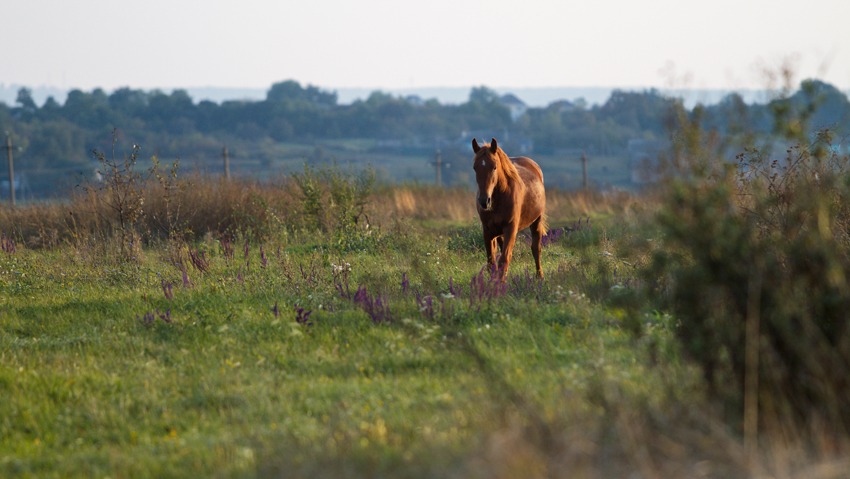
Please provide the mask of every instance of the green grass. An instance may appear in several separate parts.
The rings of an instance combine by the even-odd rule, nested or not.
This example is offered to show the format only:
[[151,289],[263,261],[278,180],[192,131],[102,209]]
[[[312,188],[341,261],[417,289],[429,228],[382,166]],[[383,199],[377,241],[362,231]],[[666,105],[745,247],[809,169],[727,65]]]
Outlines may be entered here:
[[[165,246],[150,247],[136,262],[118,262],[106,254],[66,247],[48,251],[20,250],[0,260],[0,477],[279,477],[297,469],[314,478],[351,467],[367,476],[385,474],[427,478],[465,469],[493,432],[505,427],[516,404],[500,381],[517,391],[544,421],[554,425],[568,417],[605,417],[604,391],[616,388],[628,403],[658,405],[688,395],[697,384],[694,372],[679,362],[668,318],[642,310],[644,335],[639,339],[623,330],[624,310],[582,295],[582,288],[608,290],[600,261],[616,267],[621,258],[601,256],[599,239],[577,250],[567,241],[544,250],[546,280],[492,301],[469,302],[469,281],[482,267],[483,253],[451,246],[453,239],[442,230],[422,229],[413,239],[343,254],[299,244],[264,243],[268,267],[260,267],[259,245],[251,244],[248,269],[240,242],[233,259],[226,261],[215,241],[199,245],[211,258],[211,270],[206,274],[187,268],[193,287],[184,287],[180,271],[166,260],[172,255]],[[385,294],[395,321],[376,325],[362,309],[336,292],[333,265],[350,263],[350,290],[363,283],[371,294]],[[520,277],[534,268],[528,245],[519,241],[511,271]],[[415,292],[445,305],[433,321],[421,314]],[[136,315],[169,309],[173,322],[142,323]],[[295,303],[311,311],[312,327],[296,323]],[[468,344],[486,358],[491,372],[483,372]],[[446,298],[450,279],[464,289],[456,298]],[[162,281],[173,284],[173,301],[164,297]],[[410,281],[411,292],[401,292],[402,272]]]

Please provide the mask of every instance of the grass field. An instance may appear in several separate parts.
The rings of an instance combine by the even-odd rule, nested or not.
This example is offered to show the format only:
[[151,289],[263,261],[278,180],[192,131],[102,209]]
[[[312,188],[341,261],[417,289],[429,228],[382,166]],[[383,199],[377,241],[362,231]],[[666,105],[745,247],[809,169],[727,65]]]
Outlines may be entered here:
[[[169,242],[143,248],[139,257],[124,261],[97,249],[68,246],[34,251],[20,246],[4,254],[0,263],[0,475],[5,477],[415,477],[548,475],[551,463],[529,435],[528,427],[561,434],[567,420],[595,424],[588,434],[613,415],[609,404],[659,409],[699,389],[697,375],[678,360],[669,317],[649,312],[640,321],[647,334],[639,342],[622,328],[625,310],[599,302],[612,289],[629,287],[629,260],[611,252],[615,238],[601,222],[546,247],[543,254],[547,280],[540,283],[528,275],[533,264],[527,243],[519,245],[507,285],[482,270],[483,252],[474,246],[477,229],[414,226],[406,232],[387,232],[379,241],[342,253],[308,235],[289,234],[257,243],[239,237],[224,245],[213,238],[191,246],[208,260],[193,264],[185,245],[176,248]],[[594,448],[618,449],[621,441],[604,437],[603,431],[585,438],[587,450],[573,462],[605,468]],[[359,285],[367,299],[355,298]]]
[[[485,269],[481,235],[469,190],[374,183],[374,175],[336,167],[307,168],[279,181],[222,180],[201,176],[178,181],[176,170],[143,184],[132,171],[119,169],[108,185],[77,192],[66,201],[0,209],[0,393],[0,477],[109,477],[360,478],[728,477],[839,478],[850,466],[841,398],[846,390],[847,334],[842,314],[850,304],[850,262],[846,246],[848,189],[820,171],[815,182],[796,182],[797,196],[774,198],[752,183],[749,197],[738,194],[740,185],[714,179],[675,185],[655,194],[546,191],[551,232],[543,248],[544,281],[536,280],[527,236],[520,237],[506,282]],[[740,360],[754,349],[762,356],[753,390]],[[762,312],[762,333],[750,334],[754,311]],[[768,229],[780,214],[790,230]],[[756,417],[744,395],[756,390]]]

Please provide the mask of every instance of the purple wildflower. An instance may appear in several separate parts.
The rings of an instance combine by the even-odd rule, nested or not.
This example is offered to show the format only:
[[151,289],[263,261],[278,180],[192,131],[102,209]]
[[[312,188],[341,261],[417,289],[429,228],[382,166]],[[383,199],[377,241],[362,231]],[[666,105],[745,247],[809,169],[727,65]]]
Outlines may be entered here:
[[424,298],[420,298],[417,293],[417,302],[420,311],[425,318],[429,320],[434,320],[434,315],[433,298],[430,294]]
[[278,302],[276,301],[272,309],[272,311],[274,315],[276,318],[279,317],[280,311],[279,313]]
[[244,246],[244,259],[246,259],[247,261],[249,254],[249,245],[247,239]]
[[488,301],[492,300],[504,295],[507,291],[508,286],[502,279],[502,269],[492,265],[484,265],[476,276],[473,277],[470,283],[470,303]]
[[564,237],[565,228],[559,228],[555,229],[550,229],[541,239],[541,245],[544,247],[557,242]]
[[232,259],[234,255],[234,249],[233,245],[231,241],[227,236],[223,236],[221,242],[225,259],[228,260]]
[[161,280],[161,284],[165,297],[169,300],[173,300],[172,284],[170,283],[166,283],[164,279]]
[[136,315],[137,320],[141,321],[145,326],[151,326],[155,320],[157,318],[156,317],[153,312],[148,312],[142,316]]
[[163,314],[157,309],[153,312],[147,312],[142,316],[136,315],[137,320],[141,322],[144,325],[148,327],[152,326],[156,320],[158,318],[167,323],[172,323],[172,320],[169,307]]
[[543,285],[542,280],[535,275],[531,274],[527,267],[525,269],[523,275],[511,275],[509,283],[509,288],[511,293],[518,296],[523,295],[534,295],[538,297]]
[[453,277],[450,277],[449,282],[449,286],[448,290],[451,295],[455,297],[459,295],[461,291],[461,287],[459,286],[454,285],[453,281]]
[[0,248],[4,252],[10,255],[16,253],[16,245],[14,241],[10,235],[8,238],[4,232],[0,238]]
[[200,249],[193,251],[191,247],[188,248],[190,262],[194,268],[202,273],[208,273],[210,266],[210,262],[205,256],[205,251],[201,251]]
[[267,259],[265,255],[264,256],[264,251],[262,245],[260,246],[260,250],[261,264],[263,268],[266,268],[267,266]]
[[407,280],[406,272],[403,272],[401,284],[402,292],[404,294],[408,293],[410,285],[410,283],[408,279]]
[[355,294],[353,298],[353,302],[361,307],[371,318],[374,323],[393,322],[393,314],[390,309],[386,298],[382,295],[373,296],[369,294],[364,286],[360,286]]
[[312,320],[308,317],[312,314],[312,310],[306,310],[302,307],[298,308],[298,304],[295,304],[296,317],[295,319],[297,323],[302,324],[306,326],[312,326],[313,324]]
[[350,290],[348,280],[348,275],[346,270],[338,274],[336,272],[334,275],[334,285],[336,290],[340,293],[341,297],[348,300],[352,300],[352,296]]

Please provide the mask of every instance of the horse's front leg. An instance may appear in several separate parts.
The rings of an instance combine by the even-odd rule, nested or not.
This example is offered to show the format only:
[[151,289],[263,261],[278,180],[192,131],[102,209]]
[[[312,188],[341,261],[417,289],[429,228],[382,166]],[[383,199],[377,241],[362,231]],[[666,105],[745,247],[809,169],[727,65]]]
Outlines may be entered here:
[[495,246],[499,236],[491,232],[484,228],[483,231],[483,237],[485,245],[485,250],[487,261],[487,265],[491,267],[496,264],[496,250]]
[[510,223],[504,227],[502,234],[502,253],[499,262],[499,266],[501,277],[502,279],[506,278],[507,272],[512,258],[512,254],[516,239],[516,236],[518,232],[518,225],[515,223]]

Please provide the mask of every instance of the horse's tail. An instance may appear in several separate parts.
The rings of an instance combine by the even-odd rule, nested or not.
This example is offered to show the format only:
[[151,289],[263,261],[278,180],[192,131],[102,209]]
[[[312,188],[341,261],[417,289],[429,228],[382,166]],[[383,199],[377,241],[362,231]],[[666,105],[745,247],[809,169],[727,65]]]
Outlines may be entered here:
[[541,215],[540,220],[538,226],[538,230],[541,236],[541,237],[546,235],[549,231],[549,227],[545,212]]

